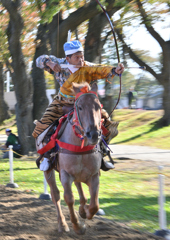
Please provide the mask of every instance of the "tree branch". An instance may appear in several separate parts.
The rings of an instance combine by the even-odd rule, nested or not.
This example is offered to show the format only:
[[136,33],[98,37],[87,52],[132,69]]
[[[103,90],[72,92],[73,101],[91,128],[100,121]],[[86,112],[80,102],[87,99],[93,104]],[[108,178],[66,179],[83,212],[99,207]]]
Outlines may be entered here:
[[138,66],[145,66],[147,71],[153,75],[158,81],[159,78],[159,74],[158,74],[147,64],[137,56],[131,48],[132,47],[130,47],[126,44],[124,40],[125,38],[121,32],[121,29],[115,28],[115,30],[119,39],[122,43],[126,52],[129,53],[130,57],[138,64],[140,65]]
[[[69,15],[68,18],[63,21],[60,25],[60,34],[61,38],[63,33],[65,36],[66,38],[68,30],[70,29],[73,31],[75,30],[77,26],[78,26],[83,22],[95,16],[99,13],[101,12],[97,7],[97,3],[94,1],[92,1],[86,4],[82,7],[78,9],[74,12]],[[113,0],[112,3],[108,3],[107,8],[108,9],[110,10],[111,6],[113,10]],[[114,12],[115,12],[121,8],[119,7],[114,7]],[[75,20],[76,18],[76,22]],[[64,32],[63,30],[64,28]]]
[[136,0],[138,7],[141,17],[142,17],[143,23],[148,31],[152,36],[152,37],[156,39],[156,40],[160,45],[163,50],[164,48],[165,42],[163,38],[158,34],[152,26],[151,24],[151,20],[150,20],[148,15],[146,14],[145,9],[144,9],[142,4],[140,0]]

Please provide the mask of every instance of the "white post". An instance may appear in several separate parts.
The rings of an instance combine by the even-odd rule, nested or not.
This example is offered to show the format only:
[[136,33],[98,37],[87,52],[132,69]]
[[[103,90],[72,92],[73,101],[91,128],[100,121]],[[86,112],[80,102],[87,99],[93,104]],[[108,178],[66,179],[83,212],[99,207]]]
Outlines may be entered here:
[[13,151],[12,150],[13,146],[11,145],[9,145],[9,157],[10,171],[10,183],[7,184],[6,187],[17,188],[18,188],[18,186],[15,182],[14,184],[13,169]]
[[40,195],[40,197],[38,198],[45,200],[50,200],[51,198],[51,196],[52,195],[48,194],[47,187],[47,182],[45,177],[45,173],[44,176],[44,193]]
[[13,184],[14,183],[13,172],[13,151],[12,150],[13,146],[11,144],[9,147],[9,156],[10,170],[10,183]]
[[48,194],[47,187],[47,182],[44,174],[44,193],[47,194]]
[[10,72],[8,70],[6,74],[7,78],[7,92],[10,92]]
[[[166,217],[166,213],[164,209],[165,197],[163,193],[164,191],[164,175],[160,174],[159,175],[159,223],[160,229],[164,230],[167,229]],[[163,169],[163,166],[159,166],[160,173]]]

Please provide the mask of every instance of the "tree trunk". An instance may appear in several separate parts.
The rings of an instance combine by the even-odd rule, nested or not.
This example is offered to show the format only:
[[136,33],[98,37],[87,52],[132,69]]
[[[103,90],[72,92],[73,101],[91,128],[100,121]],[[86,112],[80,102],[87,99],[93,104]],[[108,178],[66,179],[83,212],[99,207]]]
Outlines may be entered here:
[[163,45],[162,43],[163,55],[163,66],[161,74],[159,74],[158,80],[160,84],[164,87],[163,98],[163,104],[164,114],[161,120],[160,121],[160,125],[162,126],[166,126],[170,125],[170,41],[164,41]]
[[165,41],[163,45],[163,65],[162,72],[159,76],[158,82],[159,80],[160,84],[164,87],[163,98],[163,104],[164,114],[161,120],[160,121],[161,126],[166,126],[170,125],[170,41]]
[[116,29],[116,31],[120,41],[121,41],[124,46],[124,49],[135,62],[141,66],[145,66],[147,71],[154,76],[163,87],[164,88],[163,99],[163,104],[164,114],[162,118],[159,123],[160,126],[166,126],[170,125],[170,41],[165,41],[161,38],[162,39],[158,39],[161,37],[152,29],[151,33],[154,32],[153,37],[155,33],[155,35],[159,37],[155,38],[157,41],[161,43],[162,51],[162,66],[161,73],[158,74],[155,70],[155,69],[150,67],[149,65],[136,55],[136,53],[128,46],[124,40],[125,38],[121,32],[121,29]]
[[13,72],[12,77],[17,101],[16,108],[16,114],[18,133],[21,145],[22,154],[28,154],[29,150],[31,150],[31,143],[33,143],[33,137],[31,136],[33,129],[33,125],[32,110],[33,106],[32,101],[32,84],[31,79],[27,76],[25,63],[20,40],[21,34],[22,34],[23,24],[22,18],[20,14],[21,2],[18,0],[14,1],[8,0],[2,0],[2,3],[9,13],[10,18],[8,27],[7,32],[9,47],[10,52],[12,59],[12,64]]
[[0,122],[1,124],[4,120],[9,118],[10,117],[8,111],[8,106],[4,100],[4,85],[3,70],[3,65],[1,61],[0,63],[0,114],[1,112],[0,117]]
[[163,126],[169,126],[170,124],[170,76],[169,79],[169,84],[167,81],[166,84],[164,87],[163,98],[163,104],[164,114],[161,120],[160,121],[160,125]]
[[36,49],[33,62],[32,70],[33,88],[33,119],[40,119],[44,113],[47,106],[49,102],[46,95],[46,86],[44,74],[44,70],[41,69],[36,67],[36,60],[39,56],[44,54],[48,54],[47,47],[46,48],[47,35],[46,33],[47,29],[47,25],[40,24],[38,30],[36,42],[37,42]]

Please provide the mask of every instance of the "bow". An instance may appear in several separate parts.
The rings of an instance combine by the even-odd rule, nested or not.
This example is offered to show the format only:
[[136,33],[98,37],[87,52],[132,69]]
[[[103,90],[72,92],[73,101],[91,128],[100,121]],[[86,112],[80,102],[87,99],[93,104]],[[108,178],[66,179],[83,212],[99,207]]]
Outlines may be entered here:
[[[113,25],[111,20],[108,14],[102,5],[99,1],[100,0],[95,0],[99,5],[107,18],[109,22],[111,28],[111,32],[112,31],[115,43],[117,56],[118,64],[120,63],[120,58],[118,48],[118,46],[115,34]],[[120,99],[121,91],[121,75],[119,75],[120,81],[120,89],[118,99],[115,106],[109,115],[109,117],[110,117],[113,111],[114,111],[118,104]]]

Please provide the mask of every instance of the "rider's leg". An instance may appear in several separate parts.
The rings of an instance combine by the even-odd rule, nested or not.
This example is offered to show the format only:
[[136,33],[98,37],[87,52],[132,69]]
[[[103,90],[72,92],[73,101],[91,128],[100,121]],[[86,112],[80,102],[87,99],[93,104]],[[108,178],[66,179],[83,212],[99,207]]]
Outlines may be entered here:
[[[53,101],[47,108],[42,118],[38,121],[36,121],[36,126],[34,130],[32,135],[36,138],[36,142],[38,142],[38,145],[42,147],[39,147],[41,148],[48,143],[43,142],[43,144],[40,142],[43,141],[45,136],[42,137],[42,136],[43,132],[56,120],[60,118],[63,114],[63,106],[68,105],[66,102],[61,99],[59,101],[58,97],[55,97]],[[50,165],[50,160],[48,157],[44,157],[43,161],[40,164],[40,170],[42,171],[46,171],[49,169]],[[37,149],[38,151],[39,149],[39,148]],[[40,139],[42,138],[42,140]]]
[[56,97],[55,97],[53,101],[47,108],[44,114],[40,120],[38,121],[36,121],[36,126],[32,134],[34,138],[36,138],[45,130],[57,119],[61,117],[63,115],[63,111],[62,108],[65,102],[64,102]]
[[[118,132],[117,128],[119,123],[114,121],[110,121],[108,113],[103,109],[102,110],[102,118],[104,118],[104,127],[106,128],[107,132],[104,137],[104,140],[107,145],[108,145],[112,138],[113,138],[117,136]],[[102,141],[102,146],[101,146],[104,157],[107,156],[109,157],[110,162],[103,161],[105,160],[103,158],[102,162],[101,169],[105,171],[109,170],[114,168],[114,163],[111,157],[110,152],[110,151],[104,143]]]
[[102,109],[101,114],[102,112],[102,117],[104,120],[104,126],[107,130],[108,131],[104,137],[105,142],[106,142],[108,145],[111,140],[113,138],[117,136],[118,132],[117,128],[119,123],[115,121],[111,121],[107,112],[105,111],[107,110]]
[[104,139],[107,144],[109,144],[109,143],[111,140],[112,139],[118,135],[118,131],[117,126],[118,128],[119,123],[115,121],[111,121],[107,119],[105,119],[105,123],[104,125],[107,130],[108,130],[108,134],[105,135],[105,139]]

